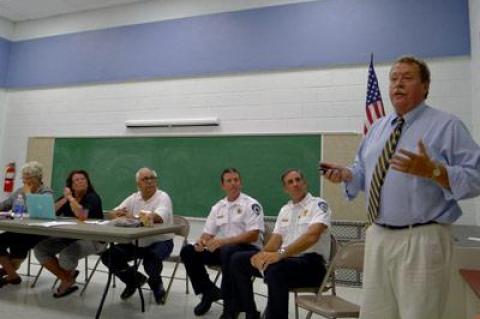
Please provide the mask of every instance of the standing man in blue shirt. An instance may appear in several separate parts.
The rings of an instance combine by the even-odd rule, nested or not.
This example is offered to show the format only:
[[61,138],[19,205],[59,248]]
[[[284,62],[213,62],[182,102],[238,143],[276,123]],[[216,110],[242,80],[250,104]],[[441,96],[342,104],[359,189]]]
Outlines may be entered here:
[[364,297],[360,318],[421,319],[440,318],[444,311],[449,287],[449,279],[453,265],[452,256],[453,245],[450,226],[462,213],[457,201],[480,195],[480,148],[471,136],[462,122],[456,117],[425,105],[430,83],[430,72],[425,62],[414,57],[406,56],[398,59],[391,68],[389,93],[395,112],[378,120],[361,143],[354,164],[350,167],[329,163],[320,163],[325,170],[325,177],[332,182],[345,184],[346,195],[350,200],[363,190],[367,195],[369,222],[373,224],[367,229],[364,283]]

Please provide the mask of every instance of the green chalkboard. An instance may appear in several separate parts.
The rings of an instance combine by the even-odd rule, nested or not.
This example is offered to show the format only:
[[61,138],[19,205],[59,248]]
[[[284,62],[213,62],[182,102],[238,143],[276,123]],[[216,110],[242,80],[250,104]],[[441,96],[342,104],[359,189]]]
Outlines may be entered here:
[[288,136],[231,136],[187,137],[143,137],[121,138],[55,138],[52,180],[52,187],[57,194],[61,194],[66,176],[71,169],[86,169],[89,173],[93,184],[103,201],[103,209],[112,209],[130,194],[136,191],[135,172],[140,168],[145,166],[155,169],[159,176],[159,187],[170,195],[174,206],[174,213],[181,215],[201,217],[207,216],[212,205],[224,195],[220,187],[220,173],[224,168],[235,167],[241,172],[244,192],[259,200],[264,207],[265,215],[274,216],[288,198],[283,192],[280,180],[281,173],[288,168],[300,168],[306,176],[313,194],[319,194],[319,176],[316,169],[320,158],[321,142],[321,135],[292,135]]

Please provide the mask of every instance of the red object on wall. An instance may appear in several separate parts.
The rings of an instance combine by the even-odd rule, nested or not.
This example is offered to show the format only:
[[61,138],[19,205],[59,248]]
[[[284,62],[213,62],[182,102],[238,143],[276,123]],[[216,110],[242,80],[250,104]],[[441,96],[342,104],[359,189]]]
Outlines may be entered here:
[[16,171],[15,164],[14,162],[11,162],[6,165],[5,169],[4,184],[4,192],[11,193],[13,190]]

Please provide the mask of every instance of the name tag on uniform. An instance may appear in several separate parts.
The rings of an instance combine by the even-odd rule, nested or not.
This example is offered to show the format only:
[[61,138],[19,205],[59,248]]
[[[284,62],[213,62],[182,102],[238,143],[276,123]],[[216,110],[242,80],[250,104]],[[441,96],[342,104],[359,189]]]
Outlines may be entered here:
[[283,227],[287,227],[289,224],[289,218],[282,218],[280,221],[280,225]]

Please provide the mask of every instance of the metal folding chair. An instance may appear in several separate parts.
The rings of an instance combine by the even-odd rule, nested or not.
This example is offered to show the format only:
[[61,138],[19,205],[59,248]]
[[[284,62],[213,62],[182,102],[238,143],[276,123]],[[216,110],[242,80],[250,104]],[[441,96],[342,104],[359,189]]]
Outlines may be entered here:
[[[170,276],[162,276],[170,279],[168,283],[165,296],[162,303],[165,303],[168,296],[174,279],[182,279],[184,278],[175,277],[178,268],[180,263],[181,263],[181,259],[179,254],[171,255],[163,262],[170,262],[174,263],[174,268]],[[183,237],[182,247],[188,243],[188,238],[190,230],[190,223],[184,216],[174,215],[174,223],[184,226],[178,231],[174,234],[177,236]],[[189,281],[187,274],[185,278],[186,286],[186,294],[190,293],[189,292]]]
[[[313,294],[317,294],[321,287],[306,287],[304,288],[292,288],[288,291],[294,294],[294,300],[296,301],[300,294],[308,293]],[[336,239],[334,235],[330,233],[330,254],[329,259],[326,264],[327,269],[332,261],[336,253],[338,244]],[[331,289],[333,294],[335,291],[335,276],[334,272],[330,274],[325,273],[325,277],[328,281],[328,284],[323,287],[323,292],[327,291]],[[295,319],[299,319],[299,311],[298,307],[295,302]]]
[[315,295],[306,295],[298,296],[295,302],[297,306],[306,309],[308,312],[307,319],[311,318],[313,312],[327,318],[335,319],[336,318],[344,318],[359,317],[360,307],[357,305],[348,301],[337,295],[334,288],[331,295],[325,294],[325,289],[328,284],[329,278],[334,274],[336,269],[347,269],[359,271],[363,271],[364,250],[364,242],[355,241],[349,242],[339,248],[328,268],[327,273],[317,294]]
[[[296,301],[300,294],[308,293],[313,294],[317,294],[320,288],[321,287],[305,287],[303,288],[293,288],[289,289],[289,292],[294,294],[294,300]],[[335,281],[335,273],[333,272],[330,274],[326,274],[324,278],[328,280],[326,285],[322,288],[324,291],[331,290],[333,294],[336,292]],[[329,259],[326,266],[329,267],[337,251],[338,242],[334,235],[330,233],[330,240],[331,238],[330,247],[330,254]],[[299,310],[297,304],[295,304],[295,319],[299,319]],[[266,308],[262,314],[262,318],[265,318],[266,312]]]

